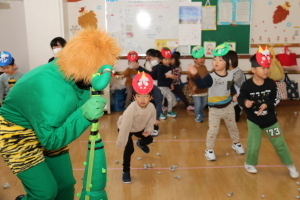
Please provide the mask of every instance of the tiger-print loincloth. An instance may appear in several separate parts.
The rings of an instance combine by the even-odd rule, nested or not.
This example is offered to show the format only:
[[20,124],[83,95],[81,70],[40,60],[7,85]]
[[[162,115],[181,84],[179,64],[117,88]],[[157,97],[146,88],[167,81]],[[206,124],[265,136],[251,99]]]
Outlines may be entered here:
[[68,152],[68,146],[65,146],[59,149],[51,151],[44,149],[38,140],[36,134],[32,129],[28,129],[17,125],[6,120],[0,116],[0,154],[8,166],[14,174],[18,174],[44,161],[45,160],[44,156],[56,156]]

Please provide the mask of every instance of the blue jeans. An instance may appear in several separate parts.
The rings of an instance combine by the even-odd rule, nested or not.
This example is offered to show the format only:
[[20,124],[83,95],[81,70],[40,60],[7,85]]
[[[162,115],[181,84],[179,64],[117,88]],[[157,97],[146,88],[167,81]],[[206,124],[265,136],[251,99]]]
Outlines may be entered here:
[[194,100],[194,110],[195,116],[196,118],[199,114],[202,119],[204,116],[203,110],[207,104],[207,96],[192,96]]

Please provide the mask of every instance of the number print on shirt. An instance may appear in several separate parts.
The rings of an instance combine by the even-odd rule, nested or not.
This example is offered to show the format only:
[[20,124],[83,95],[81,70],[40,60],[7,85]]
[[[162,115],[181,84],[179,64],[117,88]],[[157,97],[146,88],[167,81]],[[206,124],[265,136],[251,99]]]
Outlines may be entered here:
[[267,129],[266,132],[270,134],[271,137],[276,137],[280,135],[281,133],[279,128],[275,128],[273,129]]

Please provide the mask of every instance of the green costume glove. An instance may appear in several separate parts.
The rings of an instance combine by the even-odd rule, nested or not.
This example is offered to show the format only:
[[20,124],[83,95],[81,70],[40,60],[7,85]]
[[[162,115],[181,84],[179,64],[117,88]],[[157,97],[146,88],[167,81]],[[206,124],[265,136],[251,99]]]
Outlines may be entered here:
[[105,89],[109,83],[111,78],[111,72],[113,71],[113,67],[110,65],[104,65],[98,70],[97,74],[93,74],[92,82],[91,83],[92,87],[95,91],[99,91]]
[[92,120],[100,118],[104,113],[104,108],[107,101],[105,98],[98,96],[94,96],[90,98],[85,104],[81,106],[80,110],[82,111],[83,116],[87,119],[91,121]]

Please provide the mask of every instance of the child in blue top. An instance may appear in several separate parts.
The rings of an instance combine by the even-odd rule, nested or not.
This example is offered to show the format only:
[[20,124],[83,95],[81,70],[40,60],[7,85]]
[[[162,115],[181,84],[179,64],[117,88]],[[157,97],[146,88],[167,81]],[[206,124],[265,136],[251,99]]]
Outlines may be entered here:
[[233,86],[233,74],[227,70],[229,66],[229,59],[228,52],[231,47],[227,44],[221,44],[213,50],[213,71],[205,76],[203,79],[198,75],[195,67],[191,65],[188,69],[193,76],[194,74],[193,79],[197,87],[202,88],[208,88],[209,123],[209,129],[207,135],[205,155],[208,160],[212,161],[217,160],[213,149],[214,147],[216,138],[219,131],[220,121],[221,123],[222,118],[225,122],[233,142],[232,147],[238,154],[244,154],[244,149],[242,145],[239,141],[239,132],[235,120],[235,115],[233,106],[232,101],[232,93],[235,93],[235,90]]
[[16,67],[15,60],[12,55],[9,52],[3,51],[1,52],[0,53],[0,66],[4,73],[0,75],[0,108],[2,104],[2,102],[15,83],[22,77],[23,73],[20,72],[16,70]]

